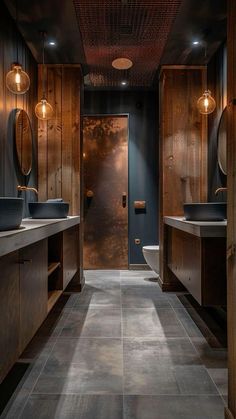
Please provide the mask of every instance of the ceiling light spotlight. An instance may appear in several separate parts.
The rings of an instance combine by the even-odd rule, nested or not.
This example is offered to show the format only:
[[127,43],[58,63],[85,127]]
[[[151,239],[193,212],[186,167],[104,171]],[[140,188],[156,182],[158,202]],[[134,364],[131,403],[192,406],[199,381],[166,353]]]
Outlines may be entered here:
[[50,41],[49,44],[51,46],[56,46],[56,42],[54,41]]
[[133,62],[130,59],[126,58],[118,58],[112,61],[112,67],[119,70],[126,70],[132,67],[133,66]]
[[126,81],[122,81],[121,84],[122,86],[126,86],[127,84],[127,82]]
[[192,44],[196,46],[200,44],[200,42],[196,40],[197,41],[193,41]]

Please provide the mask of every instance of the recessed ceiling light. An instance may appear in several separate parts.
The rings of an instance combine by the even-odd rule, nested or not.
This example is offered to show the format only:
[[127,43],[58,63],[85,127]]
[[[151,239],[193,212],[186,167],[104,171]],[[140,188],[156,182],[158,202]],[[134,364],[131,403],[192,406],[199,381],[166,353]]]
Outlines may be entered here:
[[54,41],[49,41],[49,45],[51,46],[55,46],[56,44],[56,42]]
[[197,41],[193,41],[192,44],[195,45],[199,45],[200,43],[200,42],[196,40]]
[[133,62],[130,59],[126,58],[118,58],[112,61],[112,65],[115,69],[122,70],[126,70],[132,67],[133,66]]
[[126,81],[122,81],[121,84],[122,86],[126,86],[127,84],[127,82]]

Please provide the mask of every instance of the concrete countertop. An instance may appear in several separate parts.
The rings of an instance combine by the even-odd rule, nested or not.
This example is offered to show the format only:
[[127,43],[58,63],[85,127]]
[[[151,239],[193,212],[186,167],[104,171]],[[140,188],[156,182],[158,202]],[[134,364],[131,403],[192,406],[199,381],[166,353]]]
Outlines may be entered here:
[[226,237],[227,227],[227,220],[210,222],[211,221],[186,221],[184,217],[164,216],[164,223],[172,227],[183,231],[190,234],[200,237]]
[[15,230],[4,231],[0,232],[0,257],[19,249],[58,233],[69,228],[74,226],[80,223],[80,216],[68,216],[67,218],[59,219],[35,219],[29,218],[23,219],[20,228]]

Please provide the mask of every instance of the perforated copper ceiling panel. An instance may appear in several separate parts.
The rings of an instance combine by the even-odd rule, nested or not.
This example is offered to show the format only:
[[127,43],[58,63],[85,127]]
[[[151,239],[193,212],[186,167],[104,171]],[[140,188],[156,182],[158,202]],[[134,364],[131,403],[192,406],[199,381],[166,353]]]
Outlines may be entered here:
[[[74,0],[74,4],[77,18],[82,37],[87,62],[89,66],[91,84],[95,86],[119,86],[122,80],[127,79],[130,86],[150,86],[152,82],[160,61],[161,56],[171,27],[180,7],[181,0]],[[130,70],[122,71],[113,69],[111,63],[116,57],[125,57],[133,60],[133,66]]]

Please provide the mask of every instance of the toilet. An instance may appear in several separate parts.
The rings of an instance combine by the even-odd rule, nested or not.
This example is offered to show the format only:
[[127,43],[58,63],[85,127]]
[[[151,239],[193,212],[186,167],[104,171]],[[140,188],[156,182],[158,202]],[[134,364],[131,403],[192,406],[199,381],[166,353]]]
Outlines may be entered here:
[[149,246],[143,246],[142,251],[145,259],[150,268],[154,271],[159,275],[159,245],[153,245]]

